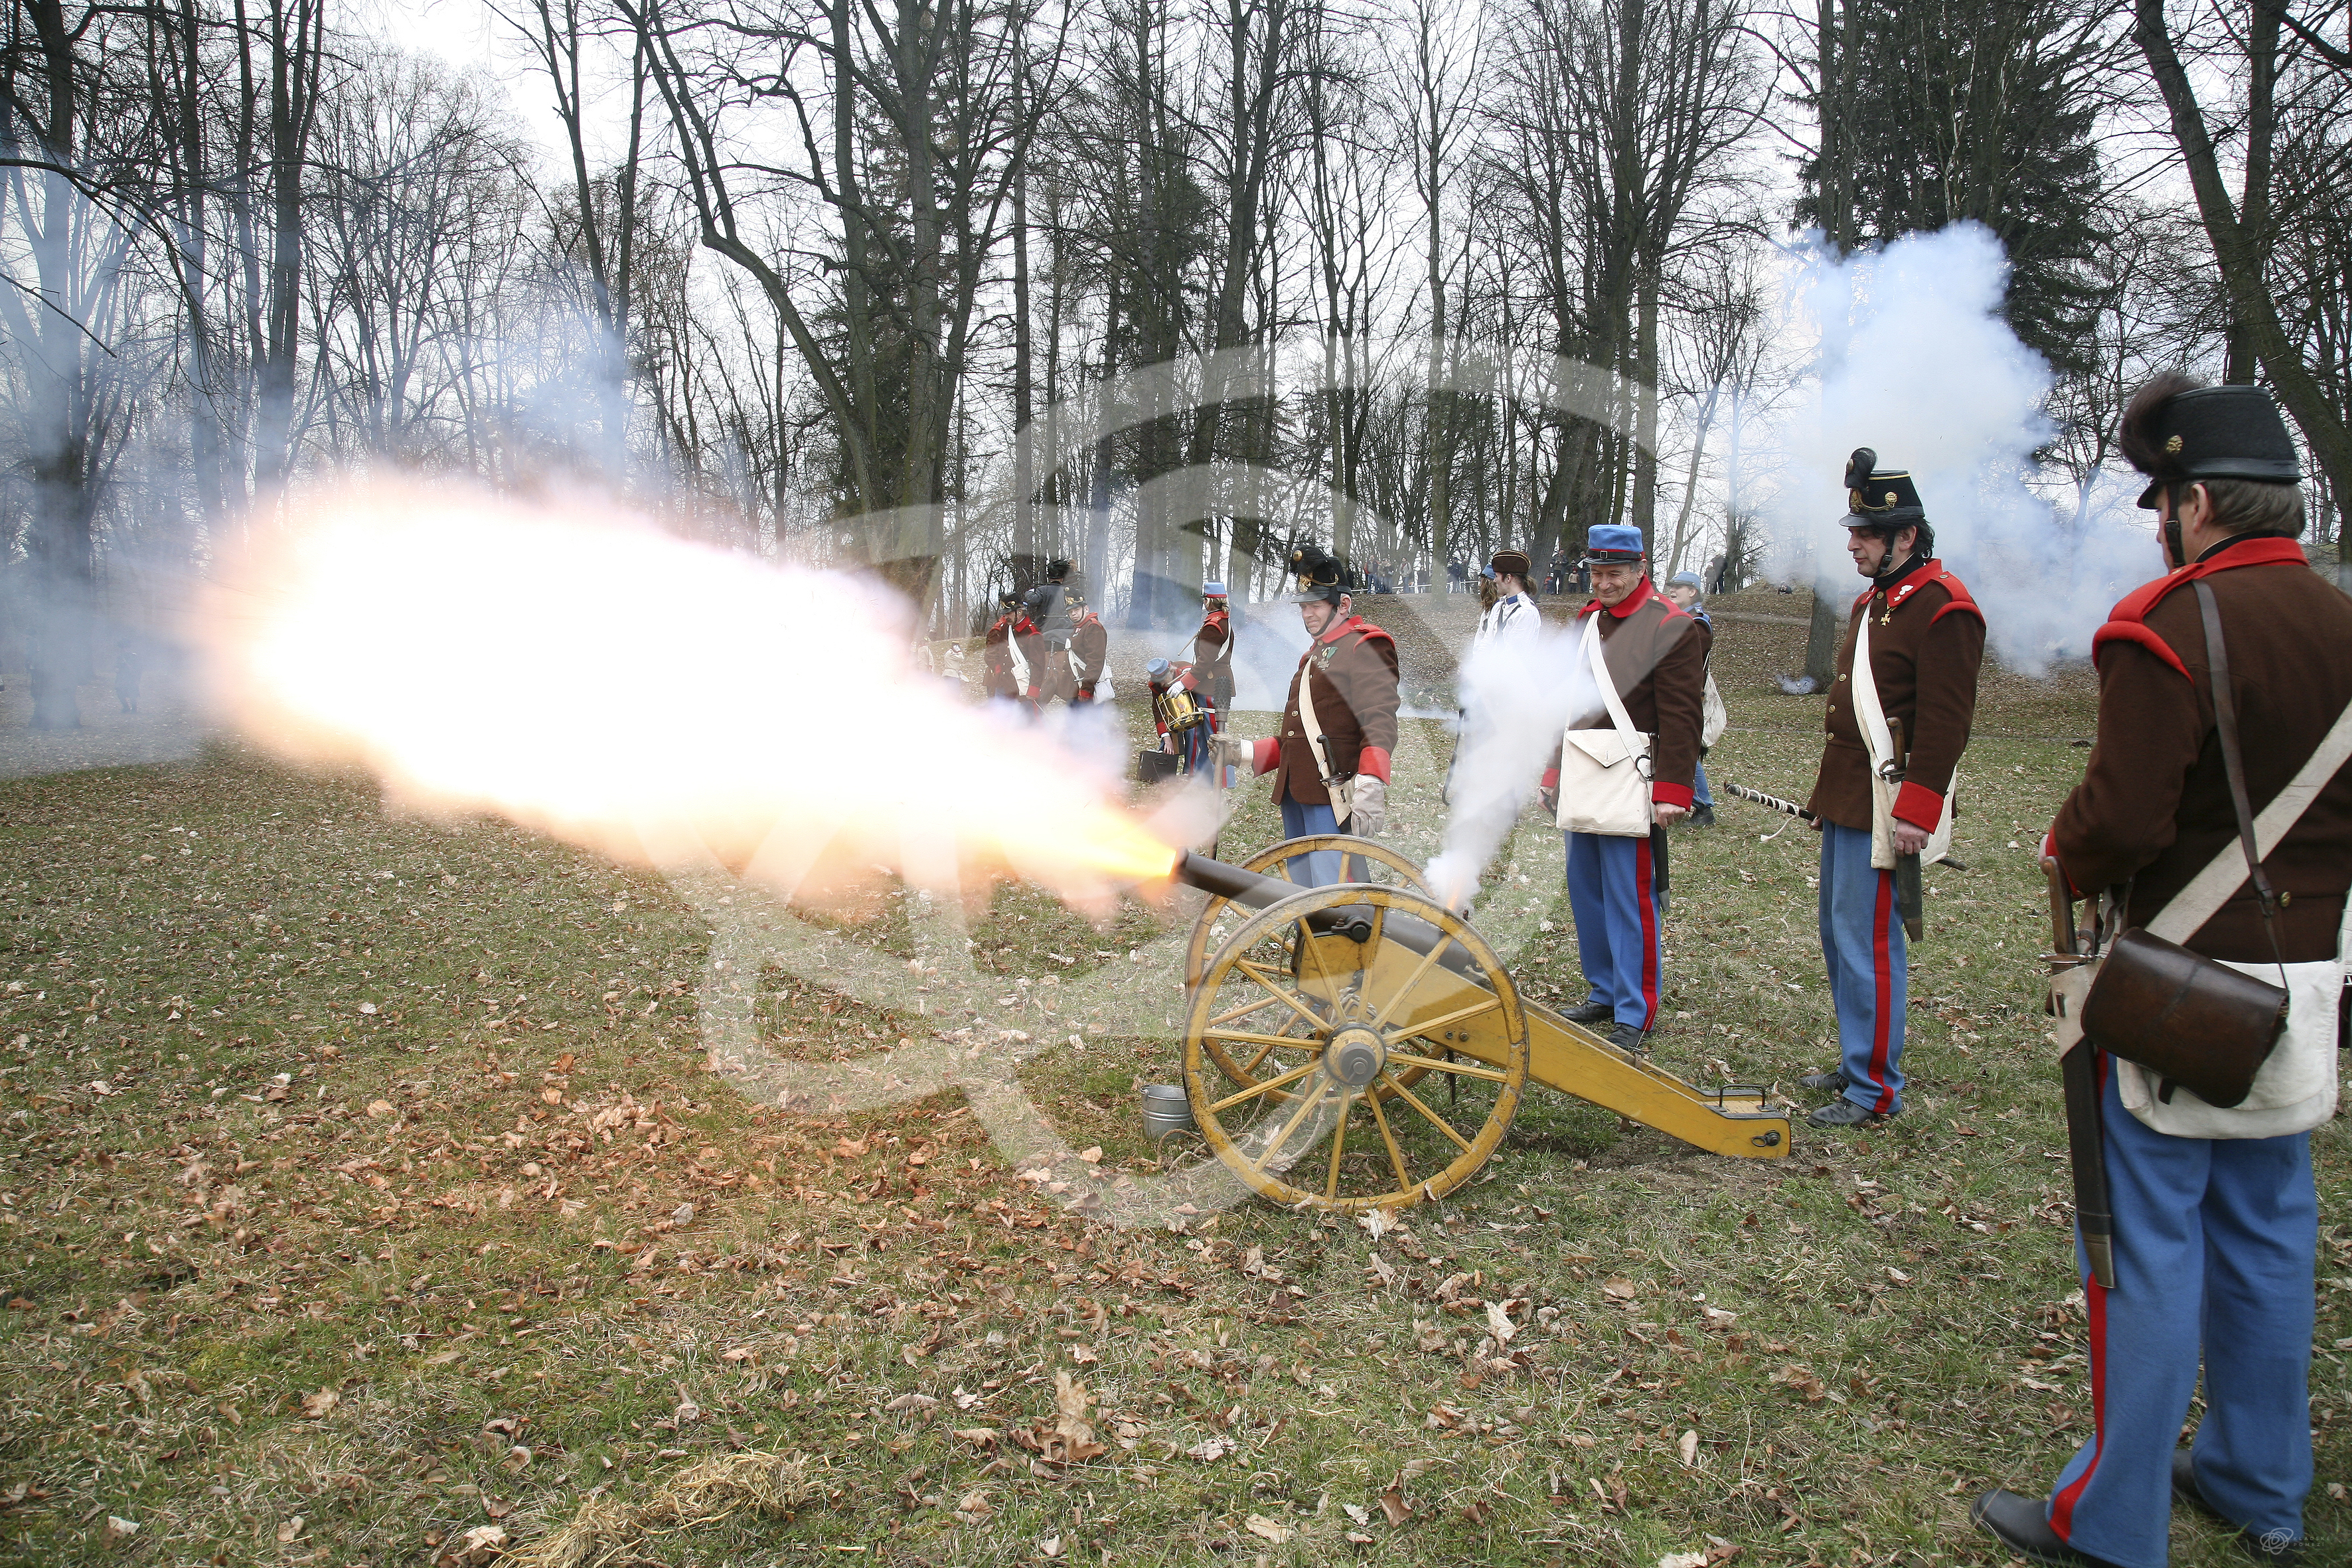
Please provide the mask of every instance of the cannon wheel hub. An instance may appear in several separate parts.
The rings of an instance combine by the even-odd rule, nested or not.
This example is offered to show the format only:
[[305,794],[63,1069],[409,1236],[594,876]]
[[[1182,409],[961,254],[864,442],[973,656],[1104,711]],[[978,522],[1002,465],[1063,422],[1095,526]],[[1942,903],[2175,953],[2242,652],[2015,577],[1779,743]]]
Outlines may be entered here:
[[1370,1029],[1360,1026],[1347,1026],[1336,1033],[1328,1047],[1326,1058],[1332,1078],[1350,1089],[1360,1089],[1371,1083],[1387,1062],[1386,1044],[1381,1036]]

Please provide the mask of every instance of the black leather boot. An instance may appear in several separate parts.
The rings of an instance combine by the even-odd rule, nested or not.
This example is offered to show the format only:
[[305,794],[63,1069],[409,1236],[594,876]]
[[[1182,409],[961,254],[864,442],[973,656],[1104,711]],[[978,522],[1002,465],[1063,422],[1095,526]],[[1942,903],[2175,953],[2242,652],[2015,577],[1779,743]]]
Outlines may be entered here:
[[2057,1568],[2114,1568],[2111,1564],[2076,1550],[2057,1535],[2048,1523],[2043,1499],[2030,1499],[2002,1489],[1992,1489],[1979,1496],[1971,1507],[1971,1521],[2027,1561]]

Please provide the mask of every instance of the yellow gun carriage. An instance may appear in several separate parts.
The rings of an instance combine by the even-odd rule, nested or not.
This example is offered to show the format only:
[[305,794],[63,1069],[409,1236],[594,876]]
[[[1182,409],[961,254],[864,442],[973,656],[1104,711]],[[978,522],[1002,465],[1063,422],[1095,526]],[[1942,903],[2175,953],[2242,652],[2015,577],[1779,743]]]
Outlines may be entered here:
[[[1765,1085],[1695,1086],[1521,995],[1501,958],[1475,928],[1431,897],[1412,862],[1376,840],[1320,835],[1275,845],[1239,867],[1190,853],[1179,859],[1175,878],[1211,895],[1188,942],[1182,1079],[1192,1118],[1210,1152],[1256,1192],[1286,1206],[1352,1213],[1434,1200],[1467,1181],[1498,1148],[1531,1079],[1706,1150],[1738,1158],[1783,1158],[1790,1149],[1790,1121]],[[1349,881],[1305,888],[1288,879],[1291,861],[1317,853],[1343,855]]]

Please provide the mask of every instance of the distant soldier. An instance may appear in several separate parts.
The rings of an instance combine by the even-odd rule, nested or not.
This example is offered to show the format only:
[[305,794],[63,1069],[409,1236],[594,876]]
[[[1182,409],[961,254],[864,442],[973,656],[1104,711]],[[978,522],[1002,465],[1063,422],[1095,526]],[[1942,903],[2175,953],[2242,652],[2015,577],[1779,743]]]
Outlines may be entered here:
[[[1986,633],[1983,616],[1962,583],[1933,557],[1935,535],[1908,471],[1878,469],[1873,450],[1854,451],[1846,472],[1848,552],[1870,586],[1853,604],[1824,719],[1828,736],[1808,810],[1822,834],[1818,900],[1821,936],[1840,1032],[1841,1063],[1799,1079],[1805,1088],[1838,1095],[1807,1118],[1816,1127],[1853,1126],[1900,1114],[1907,984],[1907,942],[1896,897],[1896,865],[1901,857],[1919,857],[1948,817],[1952,775],[1969,738]],[[1858,666],[1856,644],[1866,639],[1870,659]]]
[[1212,743],[1213,731],[1200,687],[1197,668],[1190,662],[1153,658],[1146,667],[1147,689],[1162,751],[1179,758],[1181,772],[1206,779],[1210,777],[1216,749]]
[[[1310,543],[1293,550],[1290,564],[1296,589],[1284,601],[1298,604],[1304,626],[1311,640],[1291,684],[1278,734],[1255,743],[1254,772],[1272,773],[1286,838],[1341,832],[1374,837],[1387,822],[1386,795],[1398,730],[1399,660],[1391,635],[1352,614],[1352,598],[1340,588],[1344,564]],[[1323,885],[1340,879],[1340,857],[1335,853],[1301,857],[1291,864],[1291,879],[1306,885]]]
[[1484,574],[1494,590],[1494,600],[1482,614],[1473,636],[1473,649],[1493,643],[1517,647],[1532,647],[1540,626],[1540,613],[1534,600],[1530,580],[1531,564],[1526,553],[1516,550],[1496,551]]
[[[1524,552],[1506,550],[1496,552],[1482,575],[1481,591],[1486,604],[1471,639],[1470,655],[1491,646],[1532,650],[1540,631],[1540,616],[1528,578],[1532,565]],[[1457,773],[1465,748],[1476,753],[1479,746],[1472,727],[1492,721],[1492,704],[1482,704],[1477,714],[1472,712],[1470,695],[1465,689],[1464,704],[1457,709],[1456,744],[1440,798],[1454,805]]]
[[984,654],[983,692],[990,699],[1020,700],[1024,683],[1013,668],[1011,632],[1019,609],[1019,595],[1009,591],[1000,595],[999,614],[987,629],[983,639]]
[[127,714],[136,714],[139,707],[139,691],[142,670],[142,636],[134,631],[125,631],[118,640],[115,663],[115,686],[121,710]]
[[1066,593],[1066,603],[1073,624],[1069,653],[1074,668],[1076,689],[1073,701],[1089,705],[1096,700],[1096,691],[1107,668],[1108,635],[1105,625],[1078,591],[1072,589]]
[[1203,621],[1193,639],[1193,666],[1198,685],[1211,708],[1213,724],[1222,731],[1230,714],[1235,689],[1233,668],[1234,637],[1225,584],[1213,581],[1203,584]]
[[[2352,877],[2352,771],[2340,761],[2352,686],[2352,604],[2310,566],[2296,539],[2305,518],[2296,447],[2268,392],[2252,385],[2202,386],[2174,372],[2141,387],[2126,409],[2116,446],[2151,480],[2138,505],[2157,511],[2170,573],[2125,597],[2092,642],[2099,682],[2097,736],[2082,781],[2061,808],[2043,849],[2077,895],[2119,894],[2125,927],[2151,928],[2170,913],[2181,946],[2289,991],[2287,1024],[2241,1105],[2224,1110],[2086,1040],[2099,1089],[2101,1161],[2112,1216],[2112,1289],[2083,1269],[2094,1431],[2042,1498],[1994,1490],[1977,1499],[1972,1517],[2007,1546],[2039,1563],[2162,1564],[2176,1500],[2219,1517],[2252,1561],[2284,1565],[2304,1559],[2304,1505],[2314,1479],[2312,1371],[2318,1215],[2310,1132],[2336,1110],[2344,910]],[[2277,836],[2250,875],[2240,822],[2252,818]],[[2202,1371],[2202,1406],[2190,1444],[2177,1446]]]
[[[1646,546],[1638,526],[1601,523],[1591,528],[1582,563],[1591,571],[1596,596],[1579,612],[1584,637],[1594,638],[1626,726],[1652,742],[1645,832],[1566,830],[1566,877],[1588,998],[1566,1016],[1580,1024],[1613,1023],[1611,1042],[1632,1055],[1641,1053],[1658,1016],[1663,988],[1662,917],[1666,881],[1666,828],[1688,809],[1698,749],[1708,631],[1656,593],[1646,574]],[[1542,782],[1548,796],[1573,816],[1575,780],[1564,784],[1559,752]],[[1621,727],[1605,697],[1595,695],[1591,710],[1570,724],[1572,732]]]
[[[1694,775],[1693,808],[1686,821],[1691,827],[1706,827],[1716,826],[1713,797],[1704,772],[1703,760],[1719,736],[1726,718],[1725,708],[1709,668],[1704,689],[1700,760]],[[1672,575],[1665,591],[1666,598],[1708,629],[1711,665],[1712,623],[1702,601],[1702,584],[1698,574],[1686,571]]]

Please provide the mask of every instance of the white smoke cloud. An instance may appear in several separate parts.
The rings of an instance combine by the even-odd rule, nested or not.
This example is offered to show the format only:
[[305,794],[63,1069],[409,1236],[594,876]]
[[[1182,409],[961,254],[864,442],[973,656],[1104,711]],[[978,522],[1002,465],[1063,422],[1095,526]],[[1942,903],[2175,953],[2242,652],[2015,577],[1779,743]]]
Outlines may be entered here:
[[2010,667],[2036,674],[2058,658],[2084,656],[2115,599],[2163,570],[2150,534],[2122,521],[2128,514],[2111,505],[2095,509],[2078,523],[2074,495],[2053,506],[2033,456],[2054,433],[2044,410],[2053,372],[2000,318],[2009,267],[1998,239],[1979,224],[1965,223],[1845,258],[1816,247],[1791,265],[1784,290],[1783,336],[1811,346],[1811,364],[1759,441],[1757,505],[1776,546],[1774,572],[1844,597],[1862,588],[1843,553],[1842,472],[1853,447],[1873,447],[1882,467],[1909,468],[1937,533],[1937,554],[1961,577],[1985,610],[1992,649]]
[[1449,813],[1442,849],[1426,867],[1425,881],[1439,900],[1456,910],[1471,906],[1482,875],[1531,798],[1542,772],[1568,725],[1600,711],[1602,703],[1581,646],[1583,625],[1562,627],[1546,623],[1536,636],[1519,644],[1493,640],[1471,650],[1460,668],[1460,689],[1465,715],[1461,742],[1447,787]]

